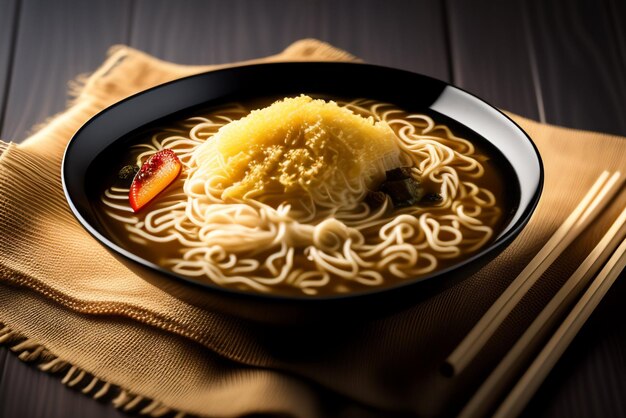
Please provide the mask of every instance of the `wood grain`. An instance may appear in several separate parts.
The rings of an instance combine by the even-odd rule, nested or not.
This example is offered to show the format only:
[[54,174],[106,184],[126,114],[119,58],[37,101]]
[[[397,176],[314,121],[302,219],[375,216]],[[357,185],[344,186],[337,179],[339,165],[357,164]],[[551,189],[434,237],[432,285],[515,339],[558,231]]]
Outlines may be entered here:
[[2,128],[4,117],[4,110],[7,99],[6,95],[8,84],[10,79],[12,58],[14,50],[14,36],[17,23],[19,8],[18,0],[0,0],[0,133]]
[[626,417],[626,400],[623,395],[626,391],[626,325],[622,319],[626,314],[624,303],[626,296],[626,274],[623,272],[605,298],[542,385],[523,413],[523,417]]
[[475,94],[496,106],[536,120],[540,119],[540,110],[541,94],[533,80],[533,64],[527,43],[528,37],[522,18],[522,0],[514,0],[505,2],[494,0],[475,2],[469,2],[461,0],[450,0],[447,7],[449,18],[450,44],[454,83]]
[[[577,1],[564,8],[552,2],[527,2],[525,11],[527,27],[536,56],[538,81],[541,87],[546,122],[578,128],[626,135],[626,35],[626,3],[622,1],[608,0],[603,2]],[[522,415],[530,417],[568,416],[573,417],[596,416],[626,416],[626,410],[626,348],[626,324],[617,318],[626,318],[626,273],[622,273],[617,283],[550,374]]]
[[[15,35],[18,23],[19,15],[19,5],[17,0],[0,0],[0,139],[2,139],[1,135],[5,113],[6,104],[8,100],[7,92],[10,81],[11,67],[14,51]],[[5,366],[8,361],[8,353],[6,349],[0,348],[0,370],[3,374],[0,374],[0,382],[2,382],[4,376]],[[2,394],[0,391],[0,405],[2,405]]]
[[625,2],[611,1],[578,0],[562,8],[562,2],[524,1],[527,29],[535,56],[538,75],[537,80],[541,89],[546,122],[582,129],[595,130],[622,135],[626,135],[626,37],[623,26],[626,18]]
[[[166,59],[182,63],[201,64],[228,62],[276,53],[295,40],[312,36],[345,49],[369,62],[411,70],[452,81],[500,107],[529,117],[578,128],[626,134],[626,2],[621,0],[554,2],[516,0],[467,2],[460,0],[365,0],[318,0],[302,2],[283,0],[188,0],[175,2],[166,0],[56,0],[0,0],[0,115],[6,115],[0,133],[3,139],[22,140],[31,127],[65,108],[67,83],[80,73],[92,71],[102,61],[109,46],[124,42]],[[615,318],[626,317],[626,276],[619,282],[562,359],[525,412],[527,417],[592,416],[626,416],[626,361],[626,323]],[[122,417],[126,415],[61,385],[58,379],[24,364],[4,348],[0,349],[0,417],[58,417],[73,416]]]
[[[417,3],[402,1],[390,8],[380,1],[370,1],[355,17],[350,13],[355,1],[338,5],[340,14],[336,15],[329,1],[307,4],[303,10],[290,1],[234,2],[138,2],[135,6],[131,38],[127,37],[131,3],[103,1],[91,2],[87,5],[77,1],[50,2],[25,0],[22,17],[19,22],[17,53],[13,63],[16,75],[11,84],[4,137],[21,140],[33,124],[39,123],[65,107],[67,83],[79,73],[93,70],[102,60],[106,49],[112,44],[126,42],[167,59],[183,63],[205,63],[233,61],[276,53],[295,40],[310,36],[330,41],[372,62],[424,72],[442,78],[447,78],[447,59],[438,22],[441,17],[435,1]],[[73,390],[63,386],[58,379],[23,363],[3,347],[0,351],[0,363],[4,361],[0,378],[0,417],[65,417],[69,416],[120,417],[125,415],[106,404],[98,403]],[[397,28],[394,22],[402,19],[409,24]],[[415,16],[401,13],[407,7]],[[363,39],[372,39],[373,45],[364,44]]]
[[277,53],[295,40],[308,37],[317,38],[349,51],[370,63],[386,65],[424,73],[442,79],[448,79],[448,67],[441,10],[437,0],[396,0],[392,1],[374,0],[345,0],[341,1],[321,0],[302,2],[273,0],[195,1],[173,2],[165,0],[139,0],[135,11],[132,33],[132,45],[160,57],[177,62],[190,64],[231,62]]
[[123,0],[93,0],[88,2],[77,0],[22,0],[12,75],[8,89],[8,97],[5,113],[5,122],[0,135],[5,139],[20,142],[32,127],[65,108],[67,101],[68,82],[79,74],[92,71],[103,61],[107,50],[111,45],[127,42],[128,38],[130,7],[131,3]]
[[[59,378],[53,377],[29,365],[25,364],[14,355],[9,354],[2,370],[0,386],[0,417],[57,418],[77,417],[110,418],[115,417],[119,418],[129,416],[113,408],[110,404],[96,401],[76,390],[68,388],[61,384]],[[2,349],[4,353],[7,349]]]
[[[0,128],[0,136],[5,140],[22,141],[31,127],[65,108],[67,97],[67,83],[81,73],[95,69],[104,58],[107,50],[112,44],[128,42],[131,3],[121,0],[103,0],[84,2],[77,0],[63,0],[51,2],[43,0],[21,0],[18,20],[15,11],[17,0],[0,0],[0,99],[0,109],[6,102],[4,124]],[[59,379],[24,363],[3,347],[0,351],[0,417],[31,417],[62,418],[71,416],[108,417],[121,417],[126,416],[108,405],[100,403],[62,385]],[[15,55],[11,54],[11,45],[15,41]],[[8,76],[10,67],[12,76]]]

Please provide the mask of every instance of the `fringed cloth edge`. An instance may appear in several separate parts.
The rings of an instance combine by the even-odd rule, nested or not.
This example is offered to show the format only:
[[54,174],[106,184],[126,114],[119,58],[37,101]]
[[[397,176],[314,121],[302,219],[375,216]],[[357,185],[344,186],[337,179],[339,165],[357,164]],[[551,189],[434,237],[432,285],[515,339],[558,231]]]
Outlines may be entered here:
[[131,392],[119,385],[114,384],[98,377],[76,366],[54,354],[42,344],[0,322],[0,345],[7,347],[12,352],[22,361],[30,364],[47,373],[60,379],[64,385],[102,402],[108,402],[116,408],[125,412],[150,417],[162,417],[167,416],[177,418],[190,416],[185,413],[169,407],[158,401],[146,398]]

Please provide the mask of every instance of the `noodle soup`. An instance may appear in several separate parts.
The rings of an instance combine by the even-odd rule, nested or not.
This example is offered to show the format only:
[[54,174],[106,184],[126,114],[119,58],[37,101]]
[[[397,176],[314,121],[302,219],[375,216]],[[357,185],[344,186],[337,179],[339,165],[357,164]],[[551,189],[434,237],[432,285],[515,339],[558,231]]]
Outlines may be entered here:
[[[110,162],[111,172],[105,176],[104,186],[96,205],[100,219],[120,246],[175,273],[222,286],[245,291],[310,296],[339,294],[389,286],[432,273],[466,259],[497,237],[516,205],[517,183],[503,184],[512,173],[497,149],[459,124],[433,113],[409,113],[393,105],[366,99],[346,100],[300,96],[277,101],[271,99],[229,104],[207,110],[190,117],[136,136],[118,161]],[[133,187],[159,167],[151,158],[169,149],[179,165],[172,182],[138,209]]]

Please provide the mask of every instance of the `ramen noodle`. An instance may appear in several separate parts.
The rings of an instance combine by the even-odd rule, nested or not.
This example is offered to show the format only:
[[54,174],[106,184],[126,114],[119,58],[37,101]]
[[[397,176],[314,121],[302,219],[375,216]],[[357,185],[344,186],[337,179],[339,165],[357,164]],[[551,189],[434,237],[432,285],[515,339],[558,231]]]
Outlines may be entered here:
[[283,99],[253,111],[246,104],[229,104],[173,124],[142,138],[127,150],[127,155],[115,171],[128,160],[126,179],[161,150],[170,149],[180,162],[180,173],[164,191],[137,211],[129,203],[129,184],[113,179],[101,195],[100,210],[122,246],[174,273],[218,286],[247,291],[307,296],[332,295],[392,285],[432,273],[471,256],[497,235],[506,215],[505,189],[493,150],[478,149],[476,142],[456,136],[446,124],[438,123],[428,114],[406,112],[394,105],[366,99],[328,101],[303,95]]

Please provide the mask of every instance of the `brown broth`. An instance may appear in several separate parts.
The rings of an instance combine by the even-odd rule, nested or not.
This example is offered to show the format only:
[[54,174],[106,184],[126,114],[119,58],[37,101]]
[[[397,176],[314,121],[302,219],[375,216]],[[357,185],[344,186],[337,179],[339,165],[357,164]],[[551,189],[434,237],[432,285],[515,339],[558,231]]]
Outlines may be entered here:
[[[455,135],[470,140],[476,149],[476,155],[485,156],[480,161],[486,171],[482,178],[471,180],[478,186],[491,191],[495,196],[501,211],[499,218],[493,226],[494,234],[490,241],[496,238],[510,219],[517,205],[516,197],[518,193],[517,179],[499,151],[477,134],[453,121],[433,112],[419,111],[435,120],[436,124],[445,124]],[[95,205],[101,221],[114,241],[124,248],[149,261],[168,268],[164,260],[181,257],[181,245],[177,242],[140,244],[131,240],[124,224],[112,218],[106,212],[111,210],[100,201],[96,201]],[[117,174],[120,168],[135,160],[139,152],[129,147],[126,155],[117,161],[111,161],[111,172],[107,173],[103,192],[116,183]],[[149,142],[153,134],[167,129],[180,128],[187,117],[212,114],[213,110],[209,109],[201,112],[197,112],[161,128],[156,128],[135,136],[130,142],[135,144]],[[359,291],[369,289],[369,287],[352,281],[352,286],[341,288],[327,286],[319,289],[318,296],[337,293]],[[267,106],[278,98],[257,99],[243,102],[244,107],[249,111]],[[301,289],[289,285],[283,284],[272,288],[273,293],[289,295],[302,295]],[[474,253],[468,253],[452,259],[440,259],[436,271],[453,265],[469,257]],[[161,195],[169,195],[182,191],[182,181],[178,181],[168,187]],[[301,254],[296,256],[296,264],[306,268],[315,268],[312,263]],[[389,274],[383,286],[391,286],[403,280]],[[152,204],[151,203],[134,215],[141,221],[143,221]],[[436,187],[426,181],[422,183],[426,192],[436,192]],[[193,280],[210,283],[210,279],[202,276],[192,278]],[[251,291],[246,285],[231,286],[241,290]],[[118,201],[119,204],[129,206],[128,201]],[[185,178],[184,170],[179,179]],[[437,210],[435,205],[432,210]]]

